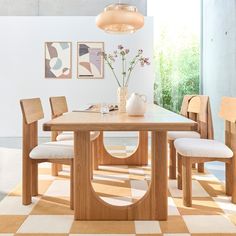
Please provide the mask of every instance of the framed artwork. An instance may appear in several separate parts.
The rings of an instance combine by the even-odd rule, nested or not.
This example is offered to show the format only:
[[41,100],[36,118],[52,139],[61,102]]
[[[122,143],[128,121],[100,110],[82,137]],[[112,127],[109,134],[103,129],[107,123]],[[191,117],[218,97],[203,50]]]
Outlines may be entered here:
[[48,79],[71,79],[72,77],[72,43],[70,42],[45,42],[45,78]]
[[104,77],[104,61],[103,57],[101,53],[104,52],[104,43],[102,42],[78,42],[77,45],[77,78],[82,79],[103,79]]

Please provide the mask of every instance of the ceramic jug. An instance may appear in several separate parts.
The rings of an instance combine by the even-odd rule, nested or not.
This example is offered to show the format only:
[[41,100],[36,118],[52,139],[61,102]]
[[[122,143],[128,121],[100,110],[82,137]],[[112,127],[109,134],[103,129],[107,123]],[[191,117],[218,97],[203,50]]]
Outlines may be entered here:
[[145,114],[147,107],[147,99],[145,95],[141,95],[137,93],[132,93],[132,94],[128,100],[127,101],[126,108],[126,112],[127,112],[129,116],[143,116]]

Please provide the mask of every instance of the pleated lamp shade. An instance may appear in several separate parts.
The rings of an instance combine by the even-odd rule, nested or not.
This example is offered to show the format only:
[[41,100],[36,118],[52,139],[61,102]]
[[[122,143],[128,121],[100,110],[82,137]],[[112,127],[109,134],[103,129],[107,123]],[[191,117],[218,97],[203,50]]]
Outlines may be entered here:
[[97,27],[98,27],[106,32],[111,33],[123,34],[126,33],[133,33],[144,26],[144,16],[138,12],[138,9],[134,6],[133,6],[126,4],[122,4],[118,3],[120,4],[113,4],[106,7],[102,13],[98,15],[96,19],[96,23]]

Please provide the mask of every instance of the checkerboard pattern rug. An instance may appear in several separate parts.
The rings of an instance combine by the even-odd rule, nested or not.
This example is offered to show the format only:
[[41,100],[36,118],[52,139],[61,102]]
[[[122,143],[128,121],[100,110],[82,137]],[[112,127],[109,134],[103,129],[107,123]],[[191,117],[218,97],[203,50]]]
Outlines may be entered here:
[[[61,236],[68,235],[74,236],[79,235],[118,235],[122,236],[127,235],[131,236],[136,235],[191,236],[236,235],[236,205],[231,204],[229,197],[225,196],[224,191],[224,187],[220,181],[213,175],[209,174],[201,174],[194,172],[193,177],[193,206],[189,208],[184,207],[182,203],[182,192],[176,188],[176,180],[169,180],[169,194],[168,205],[169,216],[168,221],[163,222],[155,221],[75,221],[73,219],[73,212],[69,206],[69,171],[68,167],[64,166],[58,177],[51,177],[50,164],[40,164],[39,177],[39,196],[33,198],[33,204],[24,207],[21,203],[21,185],[17,186],[13,191],[0,202],[0,235],[57,235]],[[117,166],[100,166],[99,170],[94,172],[93,186],[95,190],[101,198],[111,204],[118,205],[126,205],[136,201],[144,195],[150,182],[150,165],[141,167]],[[132,147],[113,146],[109,148],[112,153],[123,157],[133,151]]]

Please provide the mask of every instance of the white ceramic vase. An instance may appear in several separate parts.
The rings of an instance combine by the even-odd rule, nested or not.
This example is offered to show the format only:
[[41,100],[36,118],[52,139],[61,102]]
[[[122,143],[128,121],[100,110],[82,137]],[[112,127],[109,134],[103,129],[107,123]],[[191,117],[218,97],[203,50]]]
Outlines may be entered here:
[[118,104],[119,112],[124,113],[126,112],[126,103],[128,96],[128,87],[119,87],[117,91]]
[[147,108],[147,99],[145,95],[141,95],[137,93],[133,93],[127,101],[126,108],[126,110],[129,116],[144,116],[145,113]]

